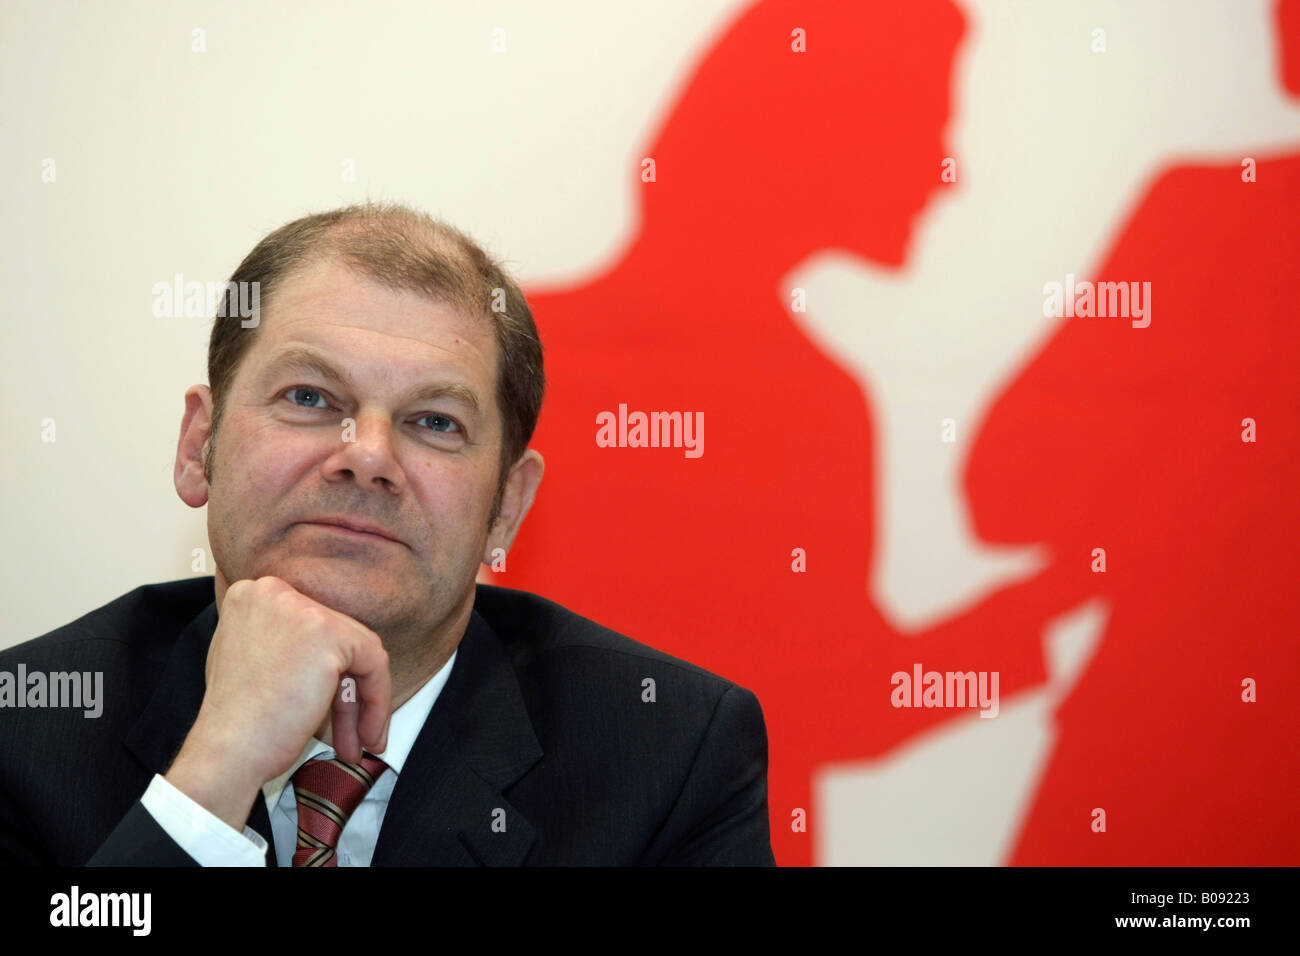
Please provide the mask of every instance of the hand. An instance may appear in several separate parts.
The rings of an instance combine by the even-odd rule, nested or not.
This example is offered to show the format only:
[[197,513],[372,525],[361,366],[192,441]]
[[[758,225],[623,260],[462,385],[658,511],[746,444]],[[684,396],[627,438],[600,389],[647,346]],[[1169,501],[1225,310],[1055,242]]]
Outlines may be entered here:
[[[241,832],[260,787],[292,766],[308,740],[331,717],[334,748],[343,761],[359,762],[363,745],[374,754],[386,750],[392,691],[388,656],[378,635],[356,620],[307,597],[278,577],[234,581],[226,591],[206,664],[206,690],[199,714],[165,779]],[[355,679],[357,702],[343,702],[338,688],[345,674]]]

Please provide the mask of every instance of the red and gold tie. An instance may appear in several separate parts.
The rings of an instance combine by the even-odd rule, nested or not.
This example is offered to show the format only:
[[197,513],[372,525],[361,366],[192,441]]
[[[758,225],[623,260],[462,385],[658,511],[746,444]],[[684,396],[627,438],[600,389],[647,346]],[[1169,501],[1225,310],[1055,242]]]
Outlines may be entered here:
[[363,752],[361,764],[347,763],[337,758],[308,760],[292,776],[298,811],[297,847],[292,860],[293,867],[337,867],[337,842],[349,818],[370,788],[387,767],[383,761]]

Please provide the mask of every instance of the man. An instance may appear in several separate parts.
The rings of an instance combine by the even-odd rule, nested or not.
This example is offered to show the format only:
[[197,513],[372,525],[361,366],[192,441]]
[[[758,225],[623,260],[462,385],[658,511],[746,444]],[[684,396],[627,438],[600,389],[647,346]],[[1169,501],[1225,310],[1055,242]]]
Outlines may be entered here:
[[[527,593],[475,583],[476,571],[507,552],[538,491],[544,460],[529,447],[544,391],[541,347],[528,305],[515,283],[464,234],[404,207],[365,205],[300,219],[266,236],[233,274],[208,347],[210,385],[189,388],[173,474],[179,496],[192,507],[207,506],[215,576],[138,588],[62,628],[0,654],[0,673],[103,672],[102,715],[37,706],[5,712],[0,745],[0,862],[69,865],[772,865],[766,791],[767,741],[761,710],[753,693]],[[258,315],[240,316],[251,288]]]

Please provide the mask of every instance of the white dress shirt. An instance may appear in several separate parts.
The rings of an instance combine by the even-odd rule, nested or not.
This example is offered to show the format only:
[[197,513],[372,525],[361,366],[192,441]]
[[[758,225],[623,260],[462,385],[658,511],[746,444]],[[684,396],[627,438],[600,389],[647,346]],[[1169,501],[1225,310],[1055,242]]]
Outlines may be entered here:
[[[369,866],[391,793],[404,764],[436,700],[449,677],[456,655],[455,651],[441,669],[392,714],[386,752],[377,755],[388,765],[353,813],[340,836],[337,850],[339,866]],[[241,834],[167,781],[161,774],[156,774],[140,801],[158,824],[185,852],[203,866],[265,866],[267,845],[261,835],[247,825]],[[292,766],[281,775],[263,784],[262,793],[266,802],[279,866],[290,867],[297,842],[297,802],[290,779],[295,771],[309,759],[335,757],[335,750],[313,736]]]

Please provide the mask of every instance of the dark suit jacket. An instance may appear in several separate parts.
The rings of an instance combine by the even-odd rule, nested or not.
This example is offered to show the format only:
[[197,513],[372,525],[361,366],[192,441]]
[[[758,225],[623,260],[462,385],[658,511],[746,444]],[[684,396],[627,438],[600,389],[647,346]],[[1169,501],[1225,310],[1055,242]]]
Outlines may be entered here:
[[[371,865],[773,865],[767,803],[767,739],[756,695],[696,666],[654,650],[530,593],[478,584],[474,611],[447,682],[413,746],[387,808]],[[103,671],[103,713],[90,719],[79,709],[0,709],[0,863],[39,865],[195,865],[138,802],[155,772],[166,772],[192,724],[204,694],[206,654],[217,623],[212,576],[141,587],[59,629],[0,653],[0,671]],[[270,843],[267,864],[275,865],[274,842],[264,799],[259,793],[247,822]],[[494,809],[505,810],[505,832],[492,830]],[[643,701],[643,679],[654,679],[655,702]]]

